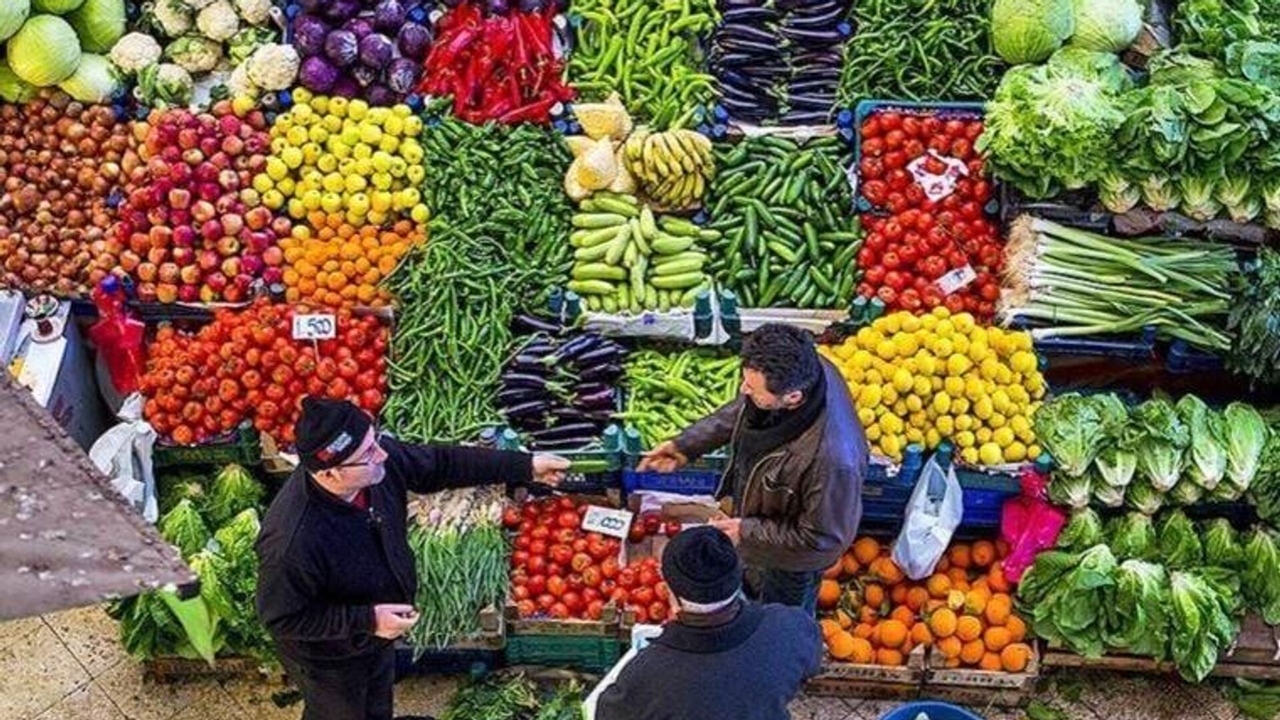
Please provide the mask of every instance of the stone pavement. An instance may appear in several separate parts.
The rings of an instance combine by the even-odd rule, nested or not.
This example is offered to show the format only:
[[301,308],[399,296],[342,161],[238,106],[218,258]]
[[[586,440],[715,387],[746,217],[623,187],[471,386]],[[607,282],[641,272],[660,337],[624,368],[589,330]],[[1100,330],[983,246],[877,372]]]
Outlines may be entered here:
[[[277,705],[290,694],[282,685],[254,679],[163,684],[143,680],[140,665],[126,655],[117,640],[117,625],[99,608],[88,608],[0,624],[0,720],[298,720],[301,704]],[[1039,701],[1058,710],[1058,720],[1239,720],[1236,708],[1213,686],[1190,686],[1170,678],[1135,677],[1101,673],[1060,671],[1045,681]],[[795,720],[877,720],[897,703],[839,698],[801,697],[791,706]],[[397,713],[439,714],[457,685],[453,678],[417,677],[404,680],[396,688]],[[990,708],[972,708],[987,720],[1022,720],[1024,713]]]

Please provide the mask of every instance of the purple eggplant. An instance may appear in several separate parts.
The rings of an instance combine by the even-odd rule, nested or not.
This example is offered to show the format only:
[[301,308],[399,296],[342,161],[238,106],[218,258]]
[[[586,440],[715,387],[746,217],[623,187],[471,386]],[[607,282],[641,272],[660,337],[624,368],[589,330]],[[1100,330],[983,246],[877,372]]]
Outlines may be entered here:
[[551,411],[551,405],[544,399],[537,399],[505,408],[503,414],[510,418],[527,418],[543,414]]
[[294,26],[293,43],[300,55],[304,58],[320,54],[323,50],[326,39],[330,31],[329,27],[320,19],[312,15],[303,15],[297,19]]
[[501,16],[507,14],[510,9],[510,4],[508,0],[485,0],[485,11],[491,16]]
[[580,373],[579,378],[583,382],[600,381],[607,381],[618,377],[622,372],[622,366],[615,364],[610,365],[600,365],[589,368]]
[[380,0],[374,8],[373,25],[375,30],[388,34],[394,32],[404,23],[407,11],[399,0]]
[[338,70],[331,63],[321,56],[307,57],[302,63],[299,72],[299,81],[306,88],[317,93],[327,93],[332,90],[338,78]]
[[359,41],[358,56],[361,63],[365,66],[370,68],[381,69],[391,62],[394,52],[394,46],[389,38],[384,35],[374,33],[364,37]]
[[425,58],[433,38],[431,30],[422,24],[412,22],[408,22],[401,27],[397,36],[397,45],[400,52],[404,57],[419,61]]
[[419,67],[415,61],[405,58],[399,58],[392,62],[387,73],[387,85],[392,91],[401,95],[409,93],[417,82]]
[[512,321],[512,329],[517,332],[522,333],[537,333],[558,334],[563,331],[563,327],[557,323],[531,315],[525,314],[515,315]]
[[358,40],[355,34],[351,30],[342,29],[331,32],[324,44],[324,55],[338,67],[348,67],[356,60],[358,53]]

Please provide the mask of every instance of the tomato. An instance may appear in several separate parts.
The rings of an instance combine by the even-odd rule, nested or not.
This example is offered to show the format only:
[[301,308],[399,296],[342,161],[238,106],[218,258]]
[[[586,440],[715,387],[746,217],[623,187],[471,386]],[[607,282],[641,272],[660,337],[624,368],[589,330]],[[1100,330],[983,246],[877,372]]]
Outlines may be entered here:
[[922,305],[922,301],[919,293],[914,287],[903,291],[899,297],[899,301],[903,309],[910,311],[915,311],[920,309]]
[[579,527],[581,522],[579,517],[575,511],[571,510],[564,510],[558,516],[556,522],[558,527],[566,529],[575,529]]
[[954,138],[960,138],[965,137],[966,125],[964,121],[956,119],[945,121],[944,130],[945,134]]
[[916,139],[912,139],[907,142],[904,147],[904,152],[909,160],[923,156],[925,153],[925,147],[924,143]]
[[598,540],[587,541],[587,552],[595,561],[603,561],[610,557],[613,553],[608,543],[602,539]]
[[582,570],[582,582],[584,586],[590,589],[599,587],[603,581],[602,571],[599,567],[589,566]]
[[574,571],[580,573],[594,564],[593,558],[588,554],[584,552],[580,552],[572,555],[569,565]]
[[526,585],[532,595],[540,595],[546,592],[547,584],[546,576],[536,573],[529,576]]
[[946,297],[944,301],[944,305],[952,314],[963,312],[965,307],[964,298],[958,294],[953,294]]
[[888,306],[893,306],[896,302],[896,291],[890,287],[881,287],[875,293],[878,298]]
[[528,562],[531,557],[527,551],[520,550],[512,551],[511,560],[511,565],[513,569],[524,567]]
[[535,575],[545,573],[547,569],[547,559],[542,555],[530,551],[530,555],[526,565],[529,572]]
[[659,532],[662,524],[662,520],[659,513],[650,511],[642,516],[644,528],[647,535],[654,535]]
[[911,116],[903,117],[902,124],[902,132],[909,137],[916,137],[921,133],[922,125],[921,119]]
[[628,567],[620,570],[617,576],[617,583],[619,587],[624,589],[629,590],[636,586],[636,573],[632,568]]
[[575,553],[585,553],[589,544],[585,537],[576,537],[569,543],[573,549]]
[[601,600],[594,600],[587,603],[586,610],[586,615],[589,620],[600,620],[603,614],[604,604]]
[[864,140],[861,146],[863,156],[876,156],[881,155],[884,151],[884,144],[882,140],[878,138],[870,138]]
[[537,596],[536,602],[540,610],[545,611],[549,611],[552,606],[556,604],[556,599],[548,594],[544,593]]
[[654,601],[654,593],[652,588],[647,586],[641,586],[630,591],[630,601],[639,605],[645,606]]
[[865,120],[861,128],[861,133],[864,138],[870,138],[878,136],[881,130],[881,124],[878,116],[873,116]]
[[667,617],[669,609],[669,605],[664,602],[655,601],[650,603],[647,609],[649,619],[654,622],[664,622]]
[[884,182],[875,178],[864,183],[862,187],[862,193],[867,200],[876,206],[883,203],[887,195],[888,189]]
[[509,529],[514,529],[521,524],[521,514],[514,506],[507,506],[503,511],[502,520],[503,526]]
[[566,496],[562,496],[557,500],[557,505],[560,510],[565,510],[576,511],[578,506],[576,502],[571,498]]
[[565,575],[566,567],[563,565],[548,561],[546,571],[548,576],[555,575],[561,576]]
[[637,543],[643,541],[647,536],[643,522],[637,518],[632,523],[628,531],[628,540],[633,543]]
[[976,141],[979,136],[984,132],[984,123],[978,120],[968,122],[965,132],[965,137],[970,141]]
[[572,546],[578,538],[578,531],[566,528],[559,528],[552,531],[552,537],[556,543]]
[[902,262],[898,253],[894,251],[888,251],[881,256],[881,264],[886,268],[892,271],[896,270],[902,266]]
[[887,179],[891,179],[890,186],[895,187],[892,181],[894,173],[904,173],[908,160],[906,153],[901,150],[894,150],[884,155],[884,167],[888,170]]
[[561,598],[568,588],[564,578],[558,575],[549,575],[547,581],[547,592],[557,598]]
[[880,128],[886,131],[898,129],[902,127],[902,116],[898,113],[890,112],[886,112],[878,115]]
[[550,562],[567,567],[572,561],[574,554],[571,547],[561,544],[553,544],[548,551],[548,558]]
[[661,580],[660,575],[655,568],[647,567],[642,567],[637,576],[637,583],[642,586],[651,587]]
[[668,584],[664,581],[659,581],[654,587],[654,593],[656,598],[664,602],[668,600],[670,594]]
[[531,555],[546,556],[549,545],[546,540],[539,538],[535,527],[535,531],[528,536],[532,538],[528,543],[528,549]]
[[664,524],[663,532],[669,538],[674,537],[681,531],[683,527],[682,523],[675,521],[669,521]]
[[584,609],[585,604],[580,594],[574,591],[570,591],[565,593],[561,600],[571,614],[576,614]]
[[636,607],[632,609],[635,616],[635,623],[642,624],[648,623],[649,619],[645,607]]
[[886,272],[883,266],[877,265],[866,269],[864,275],[864,280],[871,285],[880,286],[884,281]]
[[603,560],[600,565],[600,570],[602,575],[605,579],[612,580],[618,577],[620,569],[619,564],[616,557],[608,557]]
[[[899,150],[905,144],[907,137],[904,131],[895,129],[886,133],[884,140],[884,144],[886,148],[892,151]],[[894,165],[890,164],[891,168]]]
[[609,599],[616,604],[620,606],[625,605],[629,600],[629,591],[620,587],[612,590],[609,595]]
[[537,610],[536,604],[532,600],[526,599],[520,601],[516,604],[518,615],[522,618],[528,618],[534,615]]
[[534,539],[545,540],[551,537],[551,530],[547,525],[539,524],[531,531],[531,535]]
[[518,602],[529,599],[530,597],[530,592],[526,586],[516,586],[512,588],[512,598]]
[[979,287],[979,295],[984,301],[993,302],[999,299],[1000,295],[1000,289],[998,285],[992,281],[988,281]]

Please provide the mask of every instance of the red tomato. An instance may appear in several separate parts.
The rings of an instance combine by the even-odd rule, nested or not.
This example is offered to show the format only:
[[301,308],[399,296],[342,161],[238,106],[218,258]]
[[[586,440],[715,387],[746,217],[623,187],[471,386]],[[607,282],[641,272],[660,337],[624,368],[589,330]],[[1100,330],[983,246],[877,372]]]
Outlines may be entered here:
[[633,611],[635,615],[635,622],[641,624],[648,623],[649,620],[647,610],[643,607],[634,607]]
[[572,569],[577,573],[581,573],[588,568],[593,566],[594,562],[593,558],[588,554],[584,552],[580,552],[572,555],[569,564]]
[[557,575],[550,575],[547,580],[547,592],[554,597],[559,598],[568,590],[567,584],[564,578]]
[[561,599],[562,602],[571,614],[576,614],[585,608],[585,604],[580,594],[573,591],[567,591]]
[[530,557],[528,551],[516,550],[511,554],[511,565],[513,569],[524,567],[528,562]]
[[865,120],[861,128],[861,133],[864,138],[870,138],[878,136],[881,131],[881,124],[878,116],[873,116]]
[[536,597],[536,602],[540,610],[546,611],[550,609],[552,605],[556,604],[556,598],[550,594],[542,593]]
[[586,615],[589,620],[599,620],[602,618],[604,603],[599,600],[594,600],[587,603],[586,610]]
[[582,569],[582,584],[588,588],[594,588],[599,587],[603,580],[603,576],[600,568],[592,566]]
[[546,573],[547,569],[547,562],[545,556],[531,552],[525,566],[529,572],[535,575]]
[[884,131],[888,131],[901,128],[902,124],[902,115],[892,112],[885,112],[878,115],[880,129]]
[[582,537],[577,537],[570,542],[570,543],[575,553],[586,553],[589,544],[586,538]]
[[670,596],[668,584],[664,581],[659,581],[654,587],[654,592],[656,599],[666,602]]
[[560,510],[567,510],[576,511],[578,506],[576,502],[571,498],[566,496],[560,496],[557,501],[557,505]]
[[575,529],[579,527],[581,523],[580,517],[573,509],[561,511],[557,518],[557,524],[560,528],[567,529]]
[[538,556],[546,556],[548,547],[548,545],[544,539],[534,539],[529,541],[527,548],[531,555]]
[[652,588],[647,586],[641,586],[630,591],[630,601],[636,604],[645,606],[654,601],[654,593]]
[[617,605],[625,605],[629,600],[629,591],[620,587],[612,590],[608,598]]
[[663,532],[668,537],[674,537],[681,531],[683,527],[682,523],[675,521],[669,521],[664,524]]
[[607,557],[600,563],[600,570],[603,577],[611,580],[618,577],[620,568],[616,557]]
[[548,557],[551,562],[559,565],[566,566],[570,564],[574,555],[571,547],[560,544],[554,544],[548,550]]
[[669,605],[664,602],[655,601],[649,604],[647,611],[650,620],[654,622],[663,622],[667,617],[669,609]]
[[568,619],[571,613],[567,606],[561,602],[556,602],[548,609],[548,613],[552,618],[559,619]]
[[516,586],[512,588],[512,597],[516,602],[527,600],[530,598],[530,593],[527,586]]
[[603,561],[610,557],[613,553],[608,543],[601,539],[597,540],[588,541],[587,548],[587,552],[595,561]]
[[549,538],[551,534],[551,530],[547,525],[539,524],[531,531],[531,535],[534,539],[541,540],[545,540]]
[[629,567],[620,569],[617,576],[617,583],[619,587],[624,589],[629,590],[635,587],[637,583],[636,574],[632,568]]
[[537,610],[536,604],[532,600],[526,599],[516,603],[518,615],[522,618],[528,618],[534,615]]
[[884,151],[884,144],[882,140],[878,138],[867,138],[862,142],[861,147],[863,155],[872,157],[881,155]]
[[662,524],[662,520],[659,513],[650,511],[642,516],[643,520],[644,529],[647,535],[654,535],[659,532]]
[[578,538],[578,531],[565,528],[557,528],[552,533],[552,537],[555,543],[572,546]]

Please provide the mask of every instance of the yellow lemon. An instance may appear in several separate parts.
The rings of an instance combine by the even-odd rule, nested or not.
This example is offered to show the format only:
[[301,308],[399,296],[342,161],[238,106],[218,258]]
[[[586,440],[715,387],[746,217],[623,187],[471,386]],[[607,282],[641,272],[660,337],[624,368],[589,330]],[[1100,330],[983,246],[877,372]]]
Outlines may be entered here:
[[974,401],[973,414],[980,419],[987,420],[993,413],[992,401],[989,396],[981,395]]
[[901,320],[901,324],[900,331],[907,333],[917,333],[921,328],[921,324],[920,319],[913,315],[909,314]]
[[923,375],[930,376],[936,374],[938,365],[936,359],[931,355],[923,351],[919,351],[914,357],[918,373]]
[[914,386],[914,380],[908,370],[904,368],[898,368],[892,375],[892,386],[900,393],[906,393],[911,391]]
[[938,430],[930,428],[925,434],[924,444],[926,448],[933,448],[938,446],[942,440],[942,436]]
[[993,431],[988,427],[980,427],[975,432],[975,437],[980,445],[990,442]]
[[1012,428],[1006,426],[997,428],[993,433],[991,440],[1002,448],[1008,448],[1015,440],[1015,434]]
[[931,408],[939,414],[950,414],[952,401],[950,396],[944,391],[933,396]]
[[1041,448],[1037,445],[1032,444],[1028,446],[1027,451],[1027,458],[1031,460],[1036,460],[1041,453]]
[[905,416],[909,411],[905,399],[899,399],[892,405],[892,412],[899,417]]
[[948,374],[952,376],[962,376],[972,367],[972,363],[967,356],[960,354],[954,354],[947,358],[947,366]]
[[882,454],[895,460],[900,458],[902,454],[901,449],[901,442],[896,435],[886,435],[881,437],[879,443]]
[[874,410],[865,406],[860,406],[857,412],[860,423],[865,427],[875,422],[876,416]]
[[904,435],[905,441],[909,444],[924,444],[926,436],[920,429],[913,427],[906,430]]
[[967,398],[963,397],[953,398],[952,405],[952,413],[966,413],[970,410],[971,403]]
[[953,353],[953,348],[950,340],[944,338],[939,336],[933,340],[931,348],[935,355],[941,359],[947,359]]
[[979,449],[979,459],[982,464],[989,466],[1002,464],[1003,454],[1000,447],[996,444],[992,442],[986,442]]
[[976,440],[973,432],[967,430],[963,430],[955,434],[955,441],[958,446],[962,448],[974,447]]
[[969,431],[976,425],[972,417],[966,414],[957,414],[954,421],[956,430],[961,431]]
[[873,424],[866,427],[864,430],[865,435],[868,441],[874,443],[881,438],[881,428],[877,425]]
[[912,394],[906,397],[905,402],[907,409],[911,412],[916,412],[922,410],[924,406],[923,402],[917,394]]
[[897,357],[897,351],[894,342],[886,339],[879,342],[874,349],[877,356],[884,360],[890,360]]
[[933,387],[931,379],[927,377],[919,376],[914,378],[912,392],[922,397],[926,397],[933,392]]
[[893,342],[896,348],[896,353],[898,357],[907,358],[915,354],[920,346],[916,337],[911,334],[900,333],[893,336]]
[[881,405],[882,399],[880,386],[877,384],[864,385],[858,396],[858,406],[873,410]]
[[1013,371],[1024,374],[1028,374],[1037,369],[1037,363],[1036,356],[1032,353],[1024,351],[1017,351],[1010,357],[1009,364]]
[[962,377],[954,376],[948,376],[944,382],[944,388],[948,394],[959,397],[965,394],[966,383]]
[[955,431],[955,424],[952,416],[948,415],[941,415],[935,422],[935,427],[938,433],[945,436],[951,436]]
[[1028,448],[1022,442],[1014,441],[1004,448],[1004,458],[1006,462],[1016,463],[1021,462],[1027,458]]
[[978,465],[980,456],[977,448],[972,447],[968,447],[961,450],[960,457],[963,462],[969,465]]
[[974,330],[976,325],[974,317],[970,313],[962,312],[951,317],[951,321],[958,332],[967,334]]

